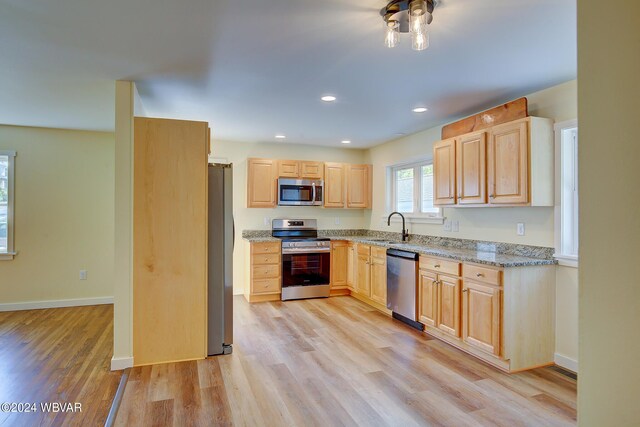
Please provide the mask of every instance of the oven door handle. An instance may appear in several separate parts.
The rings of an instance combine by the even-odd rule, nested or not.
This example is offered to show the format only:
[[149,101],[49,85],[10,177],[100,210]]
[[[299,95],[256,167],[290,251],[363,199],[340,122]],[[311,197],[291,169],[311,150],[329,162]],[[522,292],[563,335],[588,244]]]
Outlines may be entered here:
[[330,248],[323,249],[315,248],[303,249],[298,248],[294,249],[283,249],[282,252],[283,255],[307,254],[311,254],[320,253],[318,254],[326,253],[330,253]]

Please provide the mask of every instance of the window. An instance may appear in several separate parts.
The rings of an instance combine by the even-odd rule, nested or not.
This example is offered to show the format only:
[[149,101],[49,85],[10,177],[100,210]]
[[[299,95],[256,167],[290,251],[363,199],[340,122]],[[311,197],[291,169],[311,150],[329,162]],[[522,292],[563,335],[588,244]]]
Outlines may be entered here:
[[578,259],[578,133],[577,120],[556,124],[556,188],[557,192],[556,201],[556,256],[561,264],[576,266]]
[[391,190],[390,204],[391,209],[403,213],[408,218],[441,218],[441,209],[433,206],[433,165],[431,161],[424,161],[418,163],[403,165],[393,166],[389,168],[391,177]]
[[0,151],[0,259],[13,259],[13,204],[14,194],[13,196],[14,180],[14,164],[15,152]]

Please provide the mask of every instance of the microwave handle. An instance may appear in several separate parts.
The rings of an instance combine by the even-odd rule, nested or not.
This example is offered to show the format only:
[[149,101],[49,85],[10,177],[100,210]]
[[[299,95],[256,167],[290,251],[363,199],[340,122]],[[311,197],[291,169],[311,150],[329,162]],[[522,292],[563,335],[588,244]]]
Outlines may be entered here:
[[316,201],[316,188],[315,183],[312,183],[312,203],[315,203]]

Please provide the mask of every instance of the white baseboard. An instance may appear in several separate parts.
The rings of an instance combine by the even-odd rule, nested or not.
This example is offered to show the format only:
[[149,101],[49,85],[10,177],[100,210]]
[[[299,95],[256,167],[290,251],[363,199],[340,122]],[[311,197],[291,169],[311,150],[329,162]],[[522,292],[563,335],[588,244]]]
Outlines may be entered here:
[[122,370],[133,367],[134,360],[133,357],[119,357],[121,358],[112,357],[111,362],[111,370],[113,371]]
[[54,308],[84,306],[94,305],[113,304],[115,299],[112,297],[98,297],[96,298],[89,298],[42,301],[35,301],[15,303],[10,303],[0,304],[0,312],[27,310]]
[[575,373],[578,373],[578,361],[557,353],[554,353],[554,361],[557,365],[569,370]]

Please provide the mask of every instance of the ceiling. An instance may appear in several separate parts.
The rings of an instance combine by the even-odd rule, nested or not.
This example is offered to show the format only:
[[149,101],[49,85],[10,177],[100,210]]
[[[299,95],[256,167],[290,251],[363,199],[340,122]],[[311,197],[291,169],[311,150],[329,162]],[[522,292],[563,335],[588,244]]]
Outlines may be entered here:
[[[0,0],[0,123],[22,125],[97,130],[113,130],[114,79],[135,80],[147,115],[210,121],[214,138],[236,141],[274,142],[274,134],[285,134],[289,143],[341,146],[340,140],[351,139],[353,148],[363,148],[440,124],[576,77],[576,0],[441,0],[435,8],[429,50],[413,52],[406,34],[394,50],[383,47],[383,23],[378,13],[386,0],[179,0]],[[319,99],[324,94],[336,95],[337,101],[328,105]],[[429,107],[427,113],[417,114],[410,111],[417,106]]]

